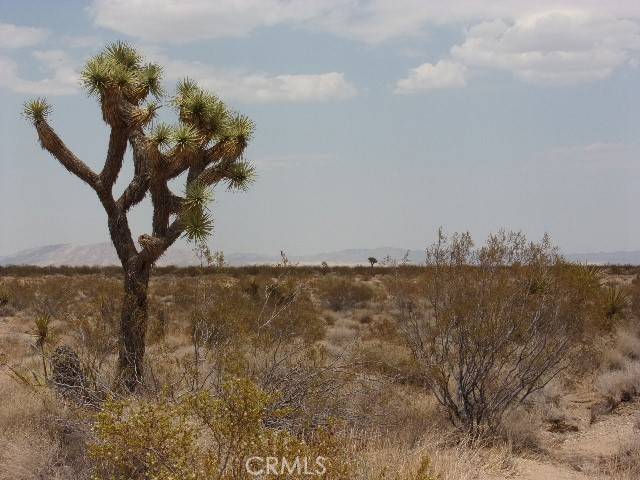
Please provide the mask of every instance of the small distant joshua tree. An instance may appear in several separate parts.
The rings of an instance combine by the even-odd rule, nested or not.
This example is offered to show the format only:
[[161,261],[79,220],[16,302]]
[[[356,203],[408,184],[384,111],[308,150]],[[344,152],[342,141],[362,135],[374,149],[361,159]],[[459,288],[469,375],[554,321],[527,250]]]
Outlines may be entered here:
[[378,263],[378,261],[375,257],[371,256],[372,257],[368,257],[368,260],[370,264],[372,269],[373,269],[374,265]]
[[[178,83],[176,94],[169,101],[178,113],[179,122],[172,126],[154,121],[164,94],[161,84],[162,70],[158,64],[147,63],[135,49],[124,43],[118,42],[107,46],[103,51],[88,60],[81,74],[81,82],[88,94],[98,99],[103,119],[111,130],[104,165],[100,172],[95,172],[66,146],[47,121],[52,109],[45,99],[36,99],[25,103],[24,114],[34,125],[41,145],[70,172],[82,180],[95,191],[106,213],[110,236],[124,271],[124,294],[120,324],[118,375],[121,386],[132,392],[142,382],[146,329],[148,314],[147,292],[151,266],[181,236],[201,246],[214,228],[208,207],[212,188],[222,182],[232,189],[246,189],[254,177],[254,168],[242,157],[255,127],[248,117],[234,113],[216,96],[198,87],[194,81],[186,79]],[[153,206],[152,232],[138,237],[139,249],[133,240],[127,217],[129,210],[142,201],[149,193]],[[127,147],[133,151],[134,176],[119,198],[114,197],[113,187],[121,169]],[[180,196],[169,189],[169,182],[185,173],[185,195]]]

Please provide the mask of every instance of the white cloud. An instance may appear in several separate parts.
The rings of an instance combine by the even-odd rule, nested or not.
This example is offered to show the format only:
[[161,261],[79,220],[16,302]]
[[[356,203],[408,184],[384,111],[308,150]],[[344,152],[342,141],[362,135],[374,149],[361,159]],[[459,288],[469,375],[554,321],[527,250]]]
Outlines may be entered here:
[[[148,48],[147,57],[163,65],[166,79],[175,81],[187,77],[192,77],[203,87],[213,91],[224,99],[244,103],[295,102],[318,102],[349,98],[357,94],[357,88],[346,80],[343,73],[333,72],[314,74],[269,74],[217,68],[201,62],[173,60]],[[0,56],[0,87],[8,88],[15,92],[42,95],[60,95],[73,94],[79,91],[78,65],[64,50],[37,50],[31,53],[45,78],[38,80],[26,79],[20,75],[18,64],[14,59],[8,56]]]
[[129,35],[154,41],[181,42],[214,38],[243,36],[260,27],[267,27],[285,23],[297,24],[321,16],[341,1],[331,0],[324,2],[313,0],[222,0],[215,1],[205,0],[95,0],[91,8],[96,24]]
[[345,99],[356,95],[357,91],[356,87],[346,80],[343,73],[333,72],[314,74],[286,74],[274,75],[234,70],[219,69],[200,62],[189,62],[169,59],[161,55],[150,56],[162,64],[167,78],[175,80],[188,76],[194,78],[201,86],[211,90],[226,100],[231,100],[246,103],[290,102],[319,102],[337,99]]
[[48,35],[47,31],[39,28],[27,27],[4,23],[0,23],[0,48],[18,48],[32,46],[37,44],[44,40]]
[[395,94],[410,94],[434,89],[455,88],[465,87],[468,73],[468,68],[464,65],[446,60],[440,60],[435,64],[425,63],[411,70],[406,78],[400,80],[396,83]]
[[31,80],[21,77],[17,64],[12,58],[5,56],[0,56],[0,86],[19,93],[39,95],[64,95],[76,93],[78,89],[78,73],[74,70],[73,63],[64,51],[57,50],[33,51],[33,57],[39,62],[40,68],[47,77],[39,80]]
[[475,67],[500,69],[509,71],[524,81],[547,85],[566,85],[603,79],[608,77],[617,68],[631,61],[640,52],[640,25],[634,21],[623,19],[594,16],[581,11],[551,11],[510,21],[499,20],[485,21],[470,28],[463,43],[452,48],[451,52],[453,60]]
[[[283,26],[318,31],[371,43],[427,34],[430,26],[448,25],[458,29],[468,26],[464,41],[452,48],[450,58],[443,58],[445,62],[464,65],[472,69],[498,69],[511,72],[522,81],[545,85],[564,85],[605,79],[624,64],[636,65],[640,63],[640,2],[628,0],[605,2],[594,0],[555,0],[483,2],[472,0],[445,2],[438,0],[307,0],[198,0],[94,0],[91,11],[96,24],[128,35],[159,43],[180,42],[247,35],[256,29]],[[397,85],[397,91],[421,90],[417,87],[420,74],[426,74],[425,89],[438,84],[438,62],[430,68],[427,63],[419,66]],[[269,86],[269,92],[279,88],[292,89],[286,83],[292,79],[258,76],[248,81]],[[451,85],[462,86],[467,74],[459,66]]]
[[465,67],[480,69],[495,69],[509,71],[522,80],[534,84],[560,86],[606,79],[618,68],[624,65],[637,65],[640,51],[640,23],[634,20],[592,15],[582,10],[549,11],[520,17],[514,20],[496,19],[479,23],[468,29],[462,44],[451,47],[451,59],[439,61],[436,65],[424,64],[412,70],[408,78],[398,81],[395,93],[412,93],[442,86],[464,86],[467,73]]
[[335,72],[317,74],[305,74],[269,75],[257,73],[225,73],[204,77],[199,82],[204,86],[220,93],[222,97],[247,103],[254,102],[318,102],[336,99],[345,99],[356,95],[356,88],[345,79],[344,74]]
[[97,25],[131,36],[159,42],[178,42],[245,35],[259,28],[286,25],[322,31],[371,43],[423,34],[427,25],[462,24],[497,18],[513,19],[558,8],[578,9],[595,17],[640,18],[640,2],[633,0],[617,0],[613,3],[596,0],[538,0],[532,3],[519,0],[506,0],[498,2],[483,2],[476,0],[458,0],[452,3],[439,0],[302,0],[163,0],[94,0],[91,11]]

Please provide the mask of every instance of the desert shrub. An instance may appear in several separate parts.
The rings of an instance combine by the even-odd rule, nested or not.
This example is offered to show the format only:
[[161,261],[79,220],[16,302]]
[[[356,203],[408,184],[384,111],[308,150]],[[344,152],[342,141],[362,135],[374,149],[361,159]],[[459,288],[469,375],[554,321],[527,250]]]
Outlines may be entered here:
[[[396,323],[390,317],[384,317],[368,323],[369,327],[369,331],[367,333],[366,338],[382,340],[391,343],[399,343],[402,339]],[[362,319],[360,323],[363,323]]]
[[5,280],[4,280],[0,288],[5,305],[5,306],[9,306],[19,311],[25,309],[33,304],[36,297],[36,293],[35,282],[33,280],[29,280],[16,278],[10,278]]
[[323,337],[325,325],[311,299],[309,290],[302,281],[284,275],[274,279],[263,279],[255,277],[246,282],[228,285],[210,284],[196,303],[191,305],[191,332],[206,337],[208,343],[212,345],[245,344],[249,342],[265,343],[265,336],[271,339],[286,338],[301,338],[308,342],[313,342]]
[[[327,478],[338,479],[349,478],[348,462],[338,454],[338,438],[330,429],[319,429],[303,439],[292,436],[285,431],[265,427],[266,415],[277,416],[285,413],[269,408],[275,398],[244,378],[227,381],[220,397],[204,391],[176,402],[164,398],[159,401],[117,402],[108,403],[96,419],[95,430],[97,441],[91,446],[89,451],[96,464],[96,478],[129,480],[158,478],[167,479],[210,479],[231,480],[252,478],[246,467],[246,460],[251,456],[285,458],[291,461],[298,456],[314,460],[318,457],[326,458]],[[295,471],[286,478],[306,478],[303,471]]]
[[77,308],[69,317],[70,333],[86,368],[93,376],[97,375],[107,363],[110,356],[117,352],[119,311],[117,303],[111,298],[102,292],[97,291],[91,294],[81,308]]
[[423,386],[424,382],[424,374],[419,363],[407,348],[403,345],[386,344],[380,341],[371,341],[361,344],[355,353],[355,361],[360,364],[369,371],[379,373],[391,378],[396,382],[401,383],[406,383]]
[[287,413],[269,420],[269,425],[295,432],[299,432],[321,425],[326,425],[329,418],[344,419],[352,419],[352,410],[350,402],[354,399],[351,393],[344,388],[352,377],[347,360],[341,356],[337,358],[330,358],[325,347],[320,345],[306,345],[302,342],[284,343],[277,342],[268,345],[264,345],[250,352],[247,373],[263,390],[276,398],[270,407]]
[[96,478],[126,480],[160,478],[173,479],[202,478],[206,475],[205,464],[196,456],[196,431],[187,421],[188,412],[184,405],[175,405],[165,400],[157,403],[141,403],[135,406],[115,402],[105,404],[103,411],[98,414],[94,428],[98,441],[90,446],[89,453],[96,463]]
[[362,282],[357,281],[351,278],[340,276],[327,276],[318,280],[316,284],[317,293],[321,300],[332,310],[337,311],[361,306],[372,300],[375,295],[374,289],[370,286]]
[[448,240],[441,232],[438,241],[426,250],[429,273],[425,279],[424,298],[401,294],[396,297],[399,324],[408,344],[425,375],[425,382],[441,404],[446,408],[453,424],[470,432],[479,432],[487,428],[494,430],[507,410],[541,388],[566,366],[567,354],[574,341],[584,333],[584,320],[591,315],[592,299],[597,294],[599,286],[582,274],[580,270],[564,263],[546,237],[539,243],[528,243],[522,234],[501,232],[490,236],[485,245],[475,250],[469,234],[454,235]]
[[59,277],[55,276],[42,279],[37,285],[35,297],[31,306],[34,311],[40,315],[47,315],[56,318],[60,318],[66,312],[68,307],[77,291],[75,284],[74,279],[69,277]]
[[[279,275],[275,277],[258,276],[222,282],[203,279],[193,285],[195,301],[191,302],[187,311],[188,325],[186,332],[191,341],[192,351],[180,360],[190,392],[211,387],[219,390],[220,381],[228,375],[241,376],[249,375],[260,383],[261,373],[269,370],[273,364],[278,363],[279,371],[288,366],[291,358],[309,351],[315,342],[324,337],[326,325],[312,300],[307,283],[289,274],[289,267],[280,267]],[[263,364],[257,368],[258,359]]]

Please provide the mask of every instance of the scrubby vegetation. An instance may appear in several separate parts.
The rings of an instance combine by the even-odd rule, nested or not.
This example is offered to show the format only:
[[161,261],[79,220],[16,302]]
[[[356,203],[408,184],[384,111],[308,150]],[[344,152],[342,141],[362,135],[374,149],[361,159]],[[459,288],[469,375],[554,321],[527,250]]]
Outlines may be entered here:
[[[398,262],[372,268],[296,267],[284,260],[279,266],[236,268],[217,266],[188,269],[156,269],[149,284],[149,320],[143,385],[134,396],[117,389],[118,323],[121,299],[119,273],[109,269],[5,269],[0,275],[0,397],[8,400],[0,413],[0,479],[183,479],[310,478],[303,469],[329,479],[419,480],[517,477],[529,467],[569,461],[587,478],[638,478],[637,446],[631,441],[640,425],[607,426],[617,418],[637,418],[640,389],[640,327],[638,320],[639,272],[565,263],[548,240],[532,244],[519,234],[498,233],[477,248],[468,235],[443,236],[426,252],[427,264],[413,267]],[[557,457],[554,445],[571,445],[572,435],[602,430],[616,436],[595,439],[600,454],[569,450]]]

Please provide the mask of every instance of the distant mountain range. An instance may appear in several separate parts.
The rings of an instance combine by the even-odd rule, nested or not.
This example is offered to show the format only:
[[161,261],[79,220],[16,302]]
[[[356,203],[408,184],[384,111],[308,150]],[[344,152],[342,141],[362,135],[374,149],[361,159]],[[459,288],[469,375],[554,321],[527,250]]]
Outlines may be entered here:
[[[114,247],[109,243],[92,244],[76,246],[69,244],[49,245],[20,251],[10,255],[0,257],[0,265],[69,266],[103,266],[120,265]],[[331,265],[366,265],[368,257],[376,257],[380,262],[387,257],[399,260],[408,252],[408,261],[415,264],[422,263],[425,258],[424,250],[410,250],[393,247],[380,247],[371,249],[350,249],[306,255],[289,255],[291,262],[308,265],[316,265],[325,261]],[[595,264],[631,264],[640,265],[640,251],[627,251],[625,252],[606,252],[575,254],[565,255],[570,260]],[[280,261],[279,252],[274,255],[250,253],[225,253],[225,261],[234,266],[265,264],[273,264]],[[193,252],[184,248],[172,247],[158,261],[158,266],[184,266],[199,265],[199,261]]]
[[[96,243],[98,244],[81,245],[61,244],[44,246],[20,251],[10,255],[0,257],[0,265],[69,266],[103,266],[120,265],[114,247],[109,243]],[[368,264],[368,257],[372,256],[381,261],[386,257],[401,259],[408,250],[398,248],[386,247],[372,249],[352,249],[308,255],[290,255],[289,260],[295,263],[304,264],[319,264],[324,261],[334,265],[351,265]],[[225,253],[225,261],[230,265],[235,266],[278,263],[281,259],[279,252],[273,254],[239,253]],[[157,262],[159,266],[185,266],[198,265],[201,263],[192,250],[178,247],[171,247]],[[424,259],[424,252],[417,250],[409,250],[409,261],[413,263],[421,263]]]

